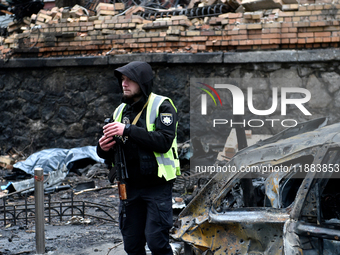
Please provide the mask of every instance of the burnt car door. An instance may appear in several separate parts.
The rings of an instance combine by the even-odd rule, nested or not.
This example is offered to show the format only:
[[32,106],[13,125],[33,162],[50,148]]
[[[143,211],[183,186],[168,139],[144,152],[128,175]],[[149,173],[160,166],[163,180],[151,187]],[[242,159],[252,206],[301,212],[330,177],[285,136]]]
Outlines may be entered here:
[[284,234],[284,246],[285,254],[306,254],[310,255],[317,254],[340,254],[340,185],[339,178],[340,151],[337,134],[332,141],[322,146],[319,150],[312,164],[304,166],[308,172],[300,188],[291,212],[290,220],[285,223]]

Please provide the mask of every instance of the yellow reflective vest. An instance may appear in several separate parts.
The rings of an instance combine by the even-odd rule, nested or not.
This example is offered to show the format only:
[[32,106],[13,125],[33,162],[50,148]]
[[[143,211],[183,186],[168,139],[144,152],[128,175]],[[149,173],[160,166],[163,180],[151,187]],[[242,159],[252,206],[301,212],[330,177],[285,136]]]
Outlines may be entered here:
[[[172,179],[176,178],[176,176],[181,174],[180,170],[180,166],[178,157],[177,146],[177,131],[170,150],[165,153],[154,152],[158,165],[158,177],[164,177],[168,181]],[[146,109],[146,121],[147,131],[151,132],[155,130],[155,121],[159,114],[159,108],[161,104],[162,104],[164,100],[169,100],[177,112],[177,110],[170,98],[151,93],[150,97],[149,102]],[[121,122],[123,110],[126,105],[125,103],[121,103],[115,110],[113,114],[113,119],[118,122]],[[176,124],[176,130],[177,128],[177,122]]]

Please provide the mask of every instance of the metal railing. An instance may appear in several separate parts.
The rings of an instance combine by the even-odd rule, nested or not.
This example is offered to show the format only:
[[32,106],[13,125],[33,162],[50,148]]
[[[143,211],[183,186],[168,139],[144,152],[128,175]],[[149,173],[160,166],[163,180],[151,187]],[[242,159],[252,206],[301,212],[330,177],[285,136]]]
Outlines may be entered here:
[[[84,218],[89,217],[117,223],[118,222],[113,214],[107,211],[118,211],[114,206],[100,204],[87,201],[74,200],[74,194],[71,190],[71,199],[63,201],[52,201],[52,197],[51,194],[48,194],[44,201],[44,217],[48,219],[48,223],[52,223],[52,218],[57,218],[61,221],[67,217],[80,216]],[[28,198],[26,193],[23,203],[14,203],[8,204],[8,197],[3,197],[2,205],[0,205],[0,222],[3,222],[6,226],[9,222],[16,226],[19,221],[23,222],[27,225],[30,220],[34,220],[35,216],[35,204],[28,202]],[[94,209],[97,213],[93,214]]]

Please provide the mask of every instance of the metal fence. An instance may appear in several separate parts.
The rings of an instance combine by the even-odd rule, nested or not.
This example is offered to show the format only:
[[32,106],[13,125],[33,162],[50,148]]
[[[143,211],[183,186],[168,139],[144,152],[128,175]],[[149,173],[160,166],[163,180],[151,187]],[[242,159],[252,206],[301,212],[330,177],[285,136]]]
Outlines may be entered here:
[[[114,206],[106,205],[85,201],[74,200],[74,194],[72,190],[70,200],[60,201],[52,201],[52,195],[48,194],[44,201],[44,213],[45,219],[47,219],[49,224],[52,222],[52,218],[59,218],[60,222],[73,216],[88,217],[95,218],[103,220],[118,223],[111,211],[118,211]],[[35,216],[35,204],[28,202],[28,198],[25,194],[24,202],[18,203],[8,203],[9,199],[8,197],[2,197],[2,204],[0,207],[0,222],[3,222],[4,225],[10,224],[16,225],[20,222],[24,222],[27,226],[30,220],[34,220]]]

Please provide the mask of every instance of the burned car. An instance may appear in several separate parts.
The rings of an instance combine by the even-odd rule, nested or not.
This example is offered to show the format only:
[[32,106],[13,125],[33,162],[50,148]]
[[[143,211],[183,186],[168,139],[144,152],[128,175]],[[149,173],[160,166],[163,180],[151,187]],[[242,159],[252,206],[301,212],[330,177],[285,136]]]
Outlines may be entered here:
[[240,150],[199,192],[179,215],[172,233],[174,239],[185,243],[185,254],[284,254],[288,255],[297,254],[340,254],[340,205],[339,201],[340,183],[338,179],[340,175],[340,123],[331,125],[325,125],[326,119],[323,118],[299,124],[295,128],[290,128],[272,137]]

